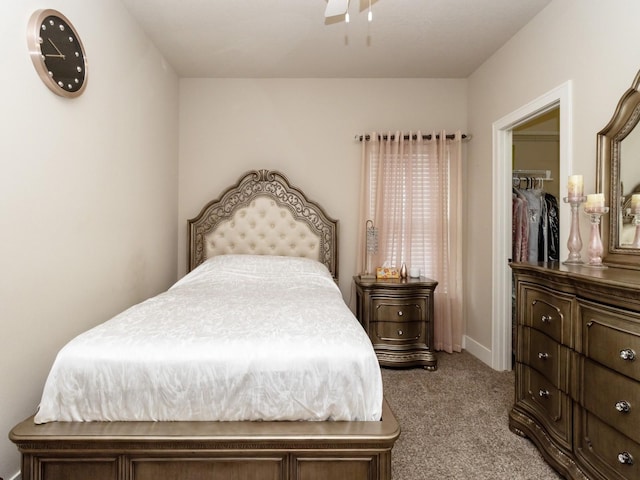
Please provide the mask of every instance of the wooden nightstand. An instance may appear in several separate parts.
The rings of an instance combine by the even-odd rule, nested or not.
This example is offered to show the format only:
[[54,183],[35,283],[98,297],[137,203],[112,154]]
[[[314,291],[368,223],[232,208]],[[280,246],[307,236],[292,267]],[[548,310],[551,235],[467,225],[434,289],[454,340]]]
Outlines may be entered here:
[[438,282],[428,278],[388,279],[364,279],[359,276],[354,276],[357,296],[357,317],[370,337],[381,366],[401,367],[412,366],[422,366],[429,370],[437,370],[437,360],[434,350],[434,329],[433,318],[434,292]]

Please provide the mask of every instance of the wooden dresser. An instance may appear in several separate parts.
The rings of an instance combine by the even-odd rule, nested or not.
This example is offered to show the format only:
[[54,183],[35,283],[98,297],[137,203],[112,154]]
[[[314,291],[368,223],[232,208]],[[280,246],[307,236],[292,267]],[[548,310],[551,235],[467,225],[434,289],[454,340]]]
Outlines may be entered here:
[[517,322],[515,403],[508,418],[511,430],[532,440],[548,462],[562,474],[571,479],[625,480],[640,479],[640,271],[616,268],[598,269],[580,266],[515,263],[511,265],[514,274]]
[[430,370],[437,370],[437,360],[434,350],[434,332],[433,317],[434,301],[433,297],[437,282],[426,277],[402,279],[365,279],[358,276],[354,278],[357,296],[357,317],[370,337],[379,361],[380,365],[397,367],[420,366]]

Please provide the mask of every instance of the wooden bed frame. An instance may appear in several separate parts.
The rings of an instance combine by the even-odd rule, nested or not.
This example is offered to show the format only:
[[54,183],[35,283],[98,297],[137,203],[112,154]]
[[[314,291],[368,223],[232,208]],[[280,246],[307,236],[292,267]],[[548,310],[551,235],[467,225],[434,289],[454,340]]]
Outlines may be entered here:
[[[179,480],[391,480],[391,450],[400,433],[398,422],[384,400],[381,421],[331,422],[55,422],[38,425],[30,417],[12,429],[9,436],[22,453],[22,480]],[[194,219],[189,220],[189,270],[193,269],[210,256],[223,253],[243,253],[311,256],[324,262],[337,280],[338,265],[337,246],[337,222],[326,215],[319,205],[310,201],[281,174],[274,171],[261,170],[249,172],[217,199],[208,203]]]

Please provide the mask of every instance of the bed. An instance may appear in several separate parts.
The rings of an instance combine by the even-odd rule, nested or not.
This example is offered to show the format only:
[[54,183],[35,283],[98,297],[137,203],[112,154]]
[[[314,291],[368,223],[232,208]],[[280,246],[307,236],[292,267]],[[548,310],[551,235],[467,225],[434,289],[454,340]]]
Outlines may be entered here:
[[[362,343],[362,329],[342,301],[336,284],[338,272],[337,238],[338,224],[279,172],[262,170],[249,172],[216,199],[206,204],[198,216],[188,221],[189,273],[168,290],[72,340],[60,353],[47,380],[38,412],[12,429],[9,436],[22,453],[22,476],[23,480],[133,479],[343,479],[389,480],[391,476],[391,450],[401,430],[382,394],[379,368],[370,344]],[[117,330],[130,331],[139,332],[118,350],[119,336],[103,354],[95,355],[95,346]],[[141,394],[126,398],[131,389],[145,387],[167,387],[148,396],[153,407],[140,405]],[[140,371],[117,363],[128,349],[144,360]],[[49,398],[64,398],[67,385],[79,400],[64,411]],[[244,323],[243,300],[238,291],[252,298],[253,323]],[[84,372],[96,357],[111,367],[98,374]],[[190,325],[189,310],[195,310],[195,317],[207,317],[208,329]],[[301,322],[295,297],[308,299],[308,316]],[[232,366],[216,363],[225,352],[234,352],[238,359]],[[61,357],[80,369],[56,372]],[[228,394],[222,397],[199,395],[215,387]],[[148,316],[153,315],[160,328],[146,332]],[[311,326],[311,340],[297,334],[307,324]],[[202,369],[211,372],[212,384],[202,383]],[[144,343],[151,336],[160,343],[157,351]],[[245,379],[268,378],[267,385]],[[83,384],[93,382],[93,389],[81,390]],[[172,347],[187,345],[174,356]],[[229,338],[218,334],[224,330],[231,332]],[[83,352],[93,353],[78,361]],[[165,356],[174,360],[169,368]],[[106,397],[118,399],[100,403]],[[165,364],[153,363],[161,357]],[[282,356],[289,350],[293,357]]]

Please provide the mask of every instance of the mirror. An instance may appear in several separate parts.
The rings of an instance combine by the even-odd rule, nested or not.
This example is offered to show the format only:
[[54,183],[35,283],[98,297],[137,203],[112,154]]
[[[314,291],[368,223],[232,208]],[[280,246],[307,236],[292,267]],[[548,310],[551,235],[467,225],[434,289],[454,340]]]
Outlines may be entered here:
[[612,118],[605,128],[597,134],[597,158],[596,191],[604,193],[610,208],[607,221],[604,217],[601,225],[603,242],[606,246],[604,262],[607,264],[640,269],[640,210],[636,220],[631,211],[632,194],[640,194],[640,127],[636,128],[640,118],[640,72],[638,72],[631,87],[624,94],[620,100]]

